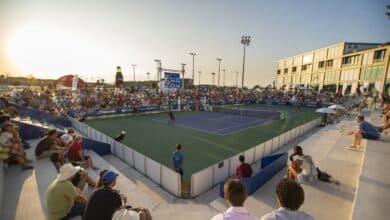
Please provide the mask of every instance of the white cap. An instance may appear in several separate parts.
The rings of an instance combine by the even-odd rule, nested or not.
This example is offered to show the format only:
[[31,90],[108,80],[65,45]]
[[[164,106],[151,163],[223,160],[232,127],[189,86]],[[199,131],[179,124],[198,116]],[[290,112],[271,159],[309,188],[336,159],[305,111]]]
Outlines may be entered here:
[[139,216],[138,213],[132,210],[124,209],[122,209],[115,212],[112,218],[112,220],[139,220]]
[[126,134],[126,131],[121,131],[121,134]]
[[66,180],[73,176],[78,172],[81,170],[82,172],[83,170],[84,169],[79,166],[74,166],[70,163],[66,163],[60,168],[59,173],[57,176],[57,180],[60,181]]
[[299,160],[303,161],[303,158],[305,157],[301,156],[297,155],[299,156],[295,156],[295,160]]

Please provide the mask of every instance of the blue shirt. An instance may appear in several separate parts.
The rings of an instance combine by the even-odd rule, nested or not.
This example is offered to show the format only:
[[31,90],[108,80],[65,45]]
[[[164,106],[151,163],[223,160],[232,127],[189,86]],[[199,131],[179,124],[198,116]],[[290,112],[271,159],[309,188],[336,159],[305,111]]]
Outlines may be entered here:
[[180,151],[176,151],[172,153],[172,159],[174,164],[174,168],[177,169],[182,169],[182,167],[184,156],[182,152]]
[[364,133],[367,135],[374,137],[379,138],[380,134],[379,133],[375,127],[369,123],[365,121],[364,121],[359,124],[359,127],[362,131]]

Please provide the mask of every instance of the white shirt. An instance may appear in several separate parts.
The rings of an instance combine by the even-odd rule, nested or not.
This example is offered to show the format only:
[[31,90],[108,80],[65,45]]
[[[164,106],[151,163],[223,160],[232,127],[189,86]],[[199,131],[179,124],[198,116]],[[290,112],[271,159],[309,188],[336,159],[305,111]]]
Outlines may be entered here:
[[71,135],[67,134],[63,134],[60,138],[65,144],[69,144],[72,140],[73,142],[73,137]]
[[222,213],[218,214],[211,219],[212,220],[255,220],[255,218],[249,214],[249,211],[244,207],[231,207],[224,212],[226,213]]
[[0,144],[5,146],[10,147],[12,145],[11,138],[13,137],[12,133],[11,133],[7,131],[3,132],[0,135]]
[[278,209],[277,210],[267,214],[262,217],[261,220],[314,220],[314,218],[304,212],[300,211],[292,211],[282,207]]

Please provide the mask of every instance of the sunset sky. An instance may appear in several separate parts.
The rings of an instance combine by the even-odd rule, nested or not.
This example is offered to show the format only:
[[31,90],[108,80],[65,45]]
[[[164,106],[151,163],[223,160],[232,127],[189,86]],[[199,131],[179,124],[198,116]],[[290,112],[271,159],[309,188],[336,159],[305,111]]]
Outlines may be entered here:
[[248,35],[252,37],[247,53],[245,85],[252,86],[256,84],[265,85],[271,83],[275,75],[275,63],[279,59],[344,41],[355,42],[390,42],[390,20],[385,15],[385,7],[390,1],[386,0],[330,0],[324,1],[302,0],[208,0],[147,0],[129,1],[52,0],[48,1],[26,0],[0,0],[0,74],[19,75],[31,75],[41,78],[57,78],[65,74],[77,74],[89,81],[103,78],[108,82],[114,82],[115,66],[121,66],[126,80],[132,77],[131,64],[136,64],[136,80],[146,80],[146,72],[151,72],[151,78],[156,78],[156,66],[153,60],[157,58],[162,60],[163,68],[180,69],[180,63],[186,63],[187,76],[192,76],[192,57],[187,53],[194,52],[198,54],[195,58],[195,81],[198,82],[198,71],[202,70],[201,83],[211,83],[211,72],[218,72],[217,56],[222,58],[222,69],[226,69],[226,85],[235,85],[235,71],[241,72],[243,48],[240,42],[241,35]]

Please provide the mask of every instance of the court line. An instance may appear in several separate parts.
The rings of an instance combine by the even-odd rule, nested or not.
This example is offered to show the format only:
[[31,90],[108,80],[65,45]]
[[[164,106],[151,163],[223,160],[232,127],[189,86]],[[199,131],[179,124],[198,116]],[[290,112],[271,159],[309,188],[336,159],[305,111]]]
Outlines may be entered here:
[[263,123],[252,126],[246,127],[242,129],[237,131],[233,131],[225,134],[220,134],[223,136],[230,135],[236,133],[238,133],[244,131],[248,129],[254,128],[260,126],[266,125],[274,121],[275,120],[268,120]]
[[[204,130],[193,127],[186,126],[179,123],[175,123],[175,125],[174,126],[190,129],[196,130],[202,132],[211,134],[215,135],[226,136],[218,133],[215,133],[211,131]],[[154,121],[161,123],[167,124],[168,122],[169,121],[165,121],[157,119],[151,119]]]
[[[235,127],[244,126],[242,125],[249,124],[256,123],[256,124],[262,121],[258,120],[254,120],[256,121],[252,121],[248,123],[244,123],[235,125],[228,127],[220,129],[214,130],[211,132],[217,132],[225,130],[234,128]],[[245,129],[244,127],[243,129]]]

